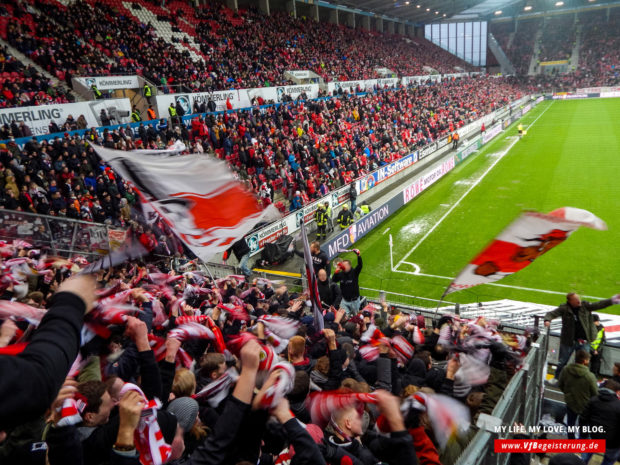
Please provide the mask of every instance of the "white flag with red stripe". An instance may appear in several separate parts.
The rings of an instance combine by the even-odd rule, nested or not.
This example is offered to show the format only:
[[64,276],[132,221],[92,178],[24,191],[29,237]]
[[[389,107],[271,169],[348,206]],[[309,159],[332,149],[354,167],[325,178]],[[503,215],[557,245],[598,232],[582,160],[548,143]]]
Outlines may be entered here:
[[104,160],[119,174],[134,185],[141,195],[175,232],[179,237],[197,256],[206,261],[216,253],[223,252],[234,242],[243,237],[260,221],[265,221],[278,216],[277,211],[271,206],[262,211],[256,198],[243,184],[235,180],[232,173],[225,163],[199,154],[193,154],[181,156],[171,155],[153,156],[135,152],[120,151],[92,145],[96,152]]
[[536,259],[564,241],[575,231],[582,226],[598,230],[607,230],[605,222],[588,211],[571,207],[563,207],[546,214],[530,211],[524,212],[494,239],[492,243],[477,256],[466,266],[445,291],[444,295],[449,293],[483,284],[492,283],[521,270],[529,265]]

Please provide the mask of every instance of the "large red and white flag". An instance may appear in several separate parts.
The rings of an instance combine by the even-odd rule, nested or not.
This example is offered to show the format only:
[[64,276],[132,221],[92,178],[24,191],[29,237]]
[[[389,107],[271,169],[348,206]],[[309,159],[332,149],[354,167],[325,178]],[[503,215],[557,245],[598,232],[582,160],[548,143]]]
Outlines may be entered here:
[[563,242],[576,230],[581,226],[599,230],[607,230],[605,222],[588,211],[571,207],[564,207],[545,214],[534,212],[524,212],[514,221],[487,247],[467,265],[448,287],[444,295],[456,291],[494,282],[521,270],[526,267],[537,258]]
[[279,216],[274,208],[261,209],[254,195],[241,183],[235,180],[232,173],[225,163],[199,154],[177,156],[168,154],[156,156],[135,152],[119,151],[93,145],[98,155],[126,180],[131,182],[139,192],[142,199],[148,203],[156,211],[187,246],[199,257],[205,261],[209,260],[214,254],[225,251],[232,243],[246,235],[259,222]]

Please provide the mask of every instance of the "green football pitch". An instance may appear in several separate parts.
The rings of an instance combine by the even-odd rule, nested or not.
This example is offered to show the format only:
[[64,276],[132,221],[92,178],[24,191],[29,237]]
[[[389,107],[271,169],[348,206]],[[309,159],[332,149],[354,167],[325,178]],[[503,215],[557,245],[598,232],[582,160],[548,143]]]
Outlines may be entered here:
[[[483,285],[447,295],[446,301],[465,303],[510,299],[552,305],[562,303],[567,292],[577,292],[587,299],[607,298],[620,292],[620,98],[574,101],[544,101],[519,121],[527,128],[527,135],[519,141],[517,137],[516,123],[395,214],[356,244],[363,254],[364,264],[360,285],[366,288],[438,300],[452,278],[500,232],[524,210],[546,212],[569,205],[588,210],[607,222],[607,232],[580,228],[565,242],[541,257],[523,270],[492,285]],[[392,269],[389,242],[390,234],[393,238]],[[609,312],[620,314],[618,307],[612,307]]]

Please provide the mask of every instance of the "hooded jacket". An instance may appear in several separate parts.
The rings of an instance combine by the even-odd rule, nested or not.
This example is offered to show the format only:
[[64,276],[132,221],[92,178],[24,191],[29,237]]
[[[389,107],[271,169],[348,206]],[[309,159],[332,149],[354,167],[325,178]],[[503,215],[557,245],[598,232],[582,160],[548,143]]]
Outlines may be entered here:
[[566,405],[573,411],[581,415],[589,400],[598,394],[597,380],[593,373],[591,373],[587,365],[572,363],[564,368],[560,375],[558,387],[564,392]]
[[590,399],[581,416],[581,424],[591,426],[602,426],[605,432],[603,433],[590,433],[591,439],[605,439],[607,449],[614,449],[620,447],[620,400],[615,392],[610,389],[605,388],[601,388],[598,395]]

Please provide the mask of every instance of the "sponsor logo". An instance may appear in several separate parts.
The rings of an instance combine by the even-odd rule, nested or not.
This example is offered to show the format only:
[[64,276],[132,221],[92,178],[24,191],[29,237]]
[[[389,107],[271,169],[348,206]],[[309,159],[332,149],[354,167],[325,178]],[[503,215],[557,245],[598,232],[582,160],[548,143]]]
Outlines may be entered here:
[[327,247],[330,258],[331,257],[338,255],[340,250],[346,249],[356,241],[360,239],[366,234],[372,230],[390,215],[389,203],[384,205],[373,211],[367,215],[361,220],[353,225],[344,233],[340,235],[330,243],[329,243]]
[[483,144],[485,144],[497,135],[502,131],[502,125],[500,124],[496,124],[496,125],[489,129],[483,134],[482,139]]
[[175,96],[175,105],[180,105],[183,110],[186,114],[191,114],[192,110],[189,96],[187,95],[178,95],[180,96]]
[[450,158],[429,172],[418,178],[403,190],[403,195],[404,203],[407,203],[417,196],[423,191],[453,169],[455,165],[455,161],[454,157],[450,157]]

